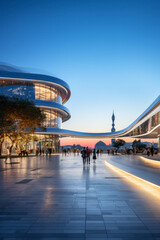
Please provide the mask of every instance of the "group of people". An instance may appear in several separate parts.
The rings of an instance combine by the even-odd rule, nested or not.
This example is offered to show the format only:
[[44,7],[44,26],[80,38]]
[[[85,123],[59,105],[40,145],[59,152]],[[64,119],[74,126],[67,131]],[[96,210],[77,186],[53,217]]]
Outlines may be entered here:
[[62,154],[64,154],[66,155],[64,156],[69,155],[72,153],[75,155],[79,155],[80,152],[79,149],[74,149],[76,148],[72,149],[69,148],[65,149],[67,148],[63,149],[62,150]]
[[150,156],[154,156],[152,155],[157,154],[157,152],[152,145],[150,148],[144,149],[143,150],[142,154],[145,155]]
[[46,154],[47,157],[49,155],[50,156],[53,150],[50,148],[43,149],[39,148],[41,149],[37,148],[36,151],[36,156],[41,155],[39,156]]
[[[92,153],[91,148],[90,150],[87,146],[85,149],[85,146],[81,152],[82,160],[83,160],[83,164],[88,163],[86,164],[90,164],[90,157]],[[93,153],[93,161],[95,164],[96,161],[96,157],[97,159],[96,155],[96,151],[94,148]]]

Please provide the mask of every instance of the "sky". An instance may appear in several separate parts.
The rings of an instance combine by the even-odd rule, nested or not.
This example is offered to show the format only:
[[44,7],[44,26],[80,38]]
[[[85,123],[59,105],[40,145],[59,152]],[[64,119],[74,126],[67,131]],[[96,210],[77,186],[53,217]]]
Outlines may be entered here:
[[[57,0],[6,0],[0,2],[0,62],[11,64],[27,70],[27,71],[48,74],[59,78],[67,82],[71,89],[71,97],[65,105],[71,111],[71,119],[63,123],[62,128],[72,130],[88,132],[109,132],[111,129],[111,117],[114,110],[115,116],[115,126],[116,130],[121,130],[129,125],[159,96],[160,82],[160,0],[154,0]],[[60,143],[63,145],[77,143],[84,145],[94,146],[97,140],[88,140],[63,138]],[[104,142],[109,144],[110,140],[105,139]]]

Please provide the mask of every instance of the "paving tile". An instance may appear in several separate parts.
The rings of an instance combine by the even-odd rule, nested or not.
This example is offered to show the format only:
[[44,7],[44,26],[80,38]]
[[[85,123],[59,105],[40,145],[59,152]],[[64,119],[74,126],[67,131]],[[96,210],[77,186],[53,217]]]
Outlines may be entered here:
[[[83,167],[81,156],[69,156],[53,155],[48,159],[41,157],[30,157],[20,160],[19,164],[15,164],[11,169],[10,163],[6,166],[0,158],[0,240],[30,240],[34,239],[39,240],[62,240],[66,239],[75,240],[133,240],[160,240],[160,210],[159,199],[150,195],[146,195],[144,191],[126,180],[125,176],[119,176],[104,165],[105,159],[112,160],[110,156],[103,154],[97,159],[96,166],[92,163],[88,166]],[[114,160],[119,161],[123,161],[124,156],[115,156]],[[160,174],[157,170],[151,170],[157,179]]]

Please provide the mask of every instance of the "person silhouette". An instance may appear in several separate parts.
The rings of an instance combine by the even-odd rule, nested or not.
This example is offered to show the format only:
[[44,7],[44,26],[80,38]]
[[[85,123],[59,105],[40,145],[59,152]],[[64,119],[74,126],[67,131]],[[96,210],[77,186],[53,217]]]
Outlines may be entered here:
[[85,164],[86,160],[86,151],[85,146],[81,152],[81,155],[83,160],[83,164]]

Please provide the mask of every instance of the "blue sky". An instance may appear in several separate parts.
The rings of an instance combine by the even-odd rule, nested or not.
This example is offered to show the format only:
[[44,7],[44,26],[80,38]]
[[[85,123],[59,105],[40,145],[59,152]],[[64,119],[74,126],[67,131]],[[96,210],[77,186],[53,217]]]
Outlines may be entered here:
[[0,44],[0,61],[15,65],[31,71],[47,73],[60,78],[67,82],[70,86],[72,94],[70,99],[66,105],[71,111],[71,119],[67,122],[63,124],[63,128],[82,131],[95,132],[101,132],[110,131],[111,127],[111,116],[114,109],[116,120],[116,129],[119,130],[127,126],[137,118],[155,99],[159,95],[160,85],[160,0],[136,0],[132,1],[116,0],[25,0],[6,0],[0,2],[0,29],[1,33]]

